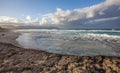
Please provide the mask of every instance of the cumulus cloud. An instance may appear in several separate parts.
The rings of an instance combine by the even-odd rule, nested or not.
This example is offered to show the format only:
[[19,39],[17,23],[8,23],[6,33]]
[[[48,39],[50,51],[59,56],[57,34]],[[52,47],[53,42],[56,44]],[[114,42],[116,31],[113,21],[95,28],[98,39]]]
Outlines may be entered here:
[[48,20],[45,18],[43,18],[41,19],[39,24],[41,25],[46,24],[48,24]]
[[[69,22],[68,23],[72,21],[80,20],[84,20],[82,19],[89,21],[87,20],[93,19],[108,18],[113,17],[120,16],[120,8],[119,10],[120,6],[120,1],[118,0],[106,0],[105,2],[95,5],[89,7],[83,8],[78,9],[70,10],[63,11],[62,9],[58,8],[57,7],[57,11],[54,13],[47,14],[44,16],[46,16],[52,20],[54,24],[60,24],[65,23]],[[84,24],[83,22],[82,24]]]
[[13,22],[17,23],[17,22],[19,23],[21,21],[23,23],[36,24],[43,25],[47,25],[51,24],[51,26],[57,25],[58,26],[71,28],[75,27],[76,28],[99,28],[97,27],[101,28],[104,27],[104,26],[109,28],[109,26],[113,26],[119,28],[120,28],[120,0],[105,0],[104,2],[88,7],[76,9],[70,10],[62,10],[61,8],[57,8],[56,11],[56,12],[43,15],[43,18],[39,19],[38,18],[34,19],[33,19],[29,16],[27,16],[25,21],[19,20],[21,19],[19,19],[6,17],[6,18],[3,17],[2,19],[0,16],[0,22]]
[[5,16],[0,16],[0,23],[21,23],[21,20],[17,19],[18,18],[13,18]]
[[47,19],[47,18],[44,17],[40,19],[37,18],[33,19],[32,20],[31,16],[28,16],[24,19],[19,19],[5,16],[0,16],[0,25],[8,24],[7,25],[10,23],[11,26],[11,24],[14,25],[19,25],[20,27],[20,23],[22,25],[47,25],[49,23]]
[[[24,19],[13,18],[11,17],[4,16],[0,16],[0,25],[4,25],[5,24],[10,25],[8,24],[12,25],[10,24],[15,25],[17,25],[21,26],[23,24],[24,25],[30,25],[33,24],[31,25],[39,24],[40,20],[37,19],[39,18],[33,19],[29,16],[28,16]],[[20,24],[21,24],[21,25],[20,25]]]
[[29,15],[28,17],[27,15],[26,20],[31,21],[32,19]]
[[65,11],[59,8],[58,7],[55,13],[51,13],[44,15],[47,17],[50,19],[51,19],[53,25],[54,24],[58,24],[64,26],[62,27],[82,28],[99,28],[97,27],[102,28],[113,28],[110,26],[114,26],[115,28],[119,28],[120,30],[120,0],[107,0],[99,4],[88,7],[77,9],[71,10],[67,10]]

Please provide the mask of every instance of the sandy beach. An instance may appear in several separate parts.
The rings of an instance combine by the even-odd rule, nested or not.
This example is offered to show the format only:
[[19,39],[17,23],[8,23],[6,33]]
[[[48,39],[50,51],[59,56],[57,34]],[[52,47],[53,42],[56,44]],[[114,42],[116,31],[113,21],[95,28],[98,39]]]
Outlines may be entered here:
[[31,49],[30,48],[26,49],[19,46],[19,45],[15,40],[19,35],[20,34],[16,33],[5,31],[0,31],[0,73],[120,73],[120,57],[104,56],[97,56],[93,57],[85,56],[80,56],[62,55],[58,54],[50,53],[44,51]]

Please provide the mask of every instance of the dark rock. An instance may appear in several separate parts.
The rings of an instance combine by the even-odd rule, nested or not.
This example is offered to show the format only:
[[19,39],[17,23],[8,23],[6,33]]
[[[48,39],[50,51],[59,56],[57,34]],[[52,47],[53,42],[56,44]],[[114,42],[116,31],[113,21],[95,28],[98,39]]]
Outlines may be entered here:
[[61,55],[59,54],[48,53],[43,51],[30,49],[26,49],[14,46],[10,44],[8,44],[0,43],[0,73],[119,73],[120,71],[120,57],[116,57],[98,56],[94,57],[84,56],[78,57],[80,56]]

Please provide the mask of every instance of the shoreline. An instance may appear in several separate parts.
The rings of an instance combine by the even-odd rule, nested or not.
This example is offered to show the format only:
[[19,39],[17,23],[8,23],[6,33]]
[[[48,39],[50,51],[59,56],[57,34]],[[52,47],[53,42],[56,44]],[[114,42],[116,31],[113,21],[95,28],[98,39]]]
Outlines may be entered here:
[[68,73],[82,73],[91,72],[95,73],[98,72],[107,73],[114,72],[119,73],[120,71],[120,57],[104,56],[96,56],[92,57],[88,56],[79,56],[65,55],[50,53],[44,51],[38,50],[40,51],[33,49],[26,49],[18,47],[15,46],[10,44],[4,43],[0,43],[1,48],[0,49],[0,72],[4,72],[4,73],[8,72],[23,73],[35,73],[39,72],[44,73],[51,73],[55,72],[64,73],[70,72]]
[[[18,35],[19,34],[15,35],[15,33],[11,32],[4,32],[4,35],[5,36],[0,36],[0,69],[0,73],[11,73],[9,72],[18,73],[39,73],[37,72],[44,73],[89,73],[87,72],[94,73],[100,72],[103,73],[115,73],[113,72],[119,73],[120,71],[120,57],[110,56],[96,56],[92,57],[88,56],[80,56],[66,55],[60,54],[50,53],[40,50],[32,49],[30,48],[26,49],[21,47],[17,47],[19,46],[14,44],[16,44],[15,39]],[[4,42],[1,43],[1,41],[2,41]],[[12,44],[9,43],[13,42],[12,43]],[[3,33],[0,33],[1,34],[3,34]],[[14,34],[14,38],[13,36]]]
[[0,42],[13,44],[13,45],[21,47],[23,46],[19,46],[21,45],[15,40],[19,37],[20,33],[17,33],[10,30],[9,31],[7,30],[5,31],[0,31]]

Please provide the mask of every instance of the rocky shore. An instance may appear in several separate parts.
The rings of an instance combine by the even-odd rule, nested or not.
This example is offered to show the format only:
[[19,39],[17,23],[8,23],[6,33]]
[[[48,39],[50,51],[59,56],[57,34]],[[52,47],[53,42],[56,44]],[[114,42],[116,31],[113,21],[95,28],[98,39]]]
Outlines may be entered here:
[[0,32],[0,73],[120,73],[120,57],[104,56],[97,56],[93,57],[87,56],[79,56],[65,55],[50,53],[44,51],[32,49],[26,49],[18,46],[17,42],[15,42],[15,38],[16,39],[18,34],[10,32]]
[[38,50],[26,49],[18,47],[15,46],[10,44],[0,43],[0,73],[120,73],[120,57],[114,57],[96,56],[94,57],[84,56],[78,57],[80,56],[72,56],[49,53],[42,51]]

